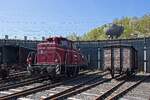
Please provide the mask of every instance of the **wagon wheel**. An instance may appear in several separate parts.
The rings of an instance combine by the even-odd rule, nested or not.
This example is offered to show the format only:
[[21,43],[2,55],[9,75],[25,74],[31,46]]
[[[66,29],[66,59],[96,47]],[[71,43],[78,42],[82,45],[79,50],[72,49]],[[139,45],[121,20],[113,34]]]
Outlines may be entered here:
[[122,74],[122,67],[120,67],[119,74]]
[[112,78],[114,78],[114,70],[111,69],[110,72]]
[[134,73],[128,69],[126,71],[126,75],[129,76],[130,76]]

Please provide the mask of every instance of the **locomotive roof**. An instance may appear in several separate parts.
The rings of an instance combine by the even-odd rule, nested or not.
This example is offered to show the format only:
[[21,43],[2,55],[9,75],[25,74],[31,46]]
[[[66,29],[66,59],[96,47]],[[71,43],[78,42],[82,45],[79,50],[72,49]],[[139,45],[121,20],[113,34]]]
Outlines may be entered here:
[[73,41],[66,39],[68,38],[60,37],[51,37],[46,39],[47,41],[56,40],[65,40],[70,42],[74,42]]

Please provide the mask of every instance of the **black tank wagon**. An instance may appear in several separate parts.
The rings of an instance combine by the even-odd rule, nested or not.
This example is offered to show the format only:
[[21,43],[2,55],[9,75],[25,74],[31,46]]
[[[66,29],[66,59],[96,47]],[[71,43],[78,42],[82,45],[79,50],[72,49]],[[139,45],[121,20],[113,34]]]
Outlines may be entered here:
[[19,46],[11,45],[3,45],[1,46],[0,47],[0,77],[3,78],[7,77],[9,74],[9,73],[21,71],[26,70],[27,63],[26,60],[29,53],[29,52],[33,52],[31,51],[35,52],[35,50]]
[[103,48],[103,66],[104,70],[109,70],[111,74],[112,77],[114,77],[114,74],[117,73],[121,74],[122,73],[127,73],[129,75],[133,73],[137,70],[137,63],[138,65],[137,58],[137,50],[131,46],[123,45],[110,45],[112,46],[107,46]]

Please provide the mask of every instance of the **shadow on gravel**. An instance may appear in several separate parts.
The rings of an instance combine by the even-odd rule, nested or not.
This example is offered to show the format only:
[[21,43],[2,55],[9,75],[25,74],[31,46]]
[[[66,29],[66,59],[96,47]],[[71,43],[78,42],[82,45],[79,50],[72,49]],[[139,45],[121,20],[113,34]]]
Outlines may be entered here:
[[[128,78],[127,82],[136,82],[145,78],[147,79],[143,81],[146,82],[150,83],[150,76],[144,75],[131,75],[133,76],[129,76],[125,77]],[[121,81],[125,79],[126,78],[120,78],[122,79],[118,79],[118,81]]]
[[[64,84],[64,85],[69,86],[74,86],[83,82],[85,82],[85,81],[95,77],[98,77],[96,79],[86,83],[86,85],[89,85],[97,82],[103,80],[107,79],[105,78],[103,78],[102,75],[91,75],[91,76],[77,80],[69,82],[69,83]],[[132,75],[134,76],[129,76],[121,78],[115,79],[118,81],[122,81],[126,79],[127,77],[127,82],[136,82],[143,79],[144,78],[148,78],[143,82],[147,82],[150,83],[150,77],[149,77],[145,75]]]
[[63,85],[70,86],[74,86],[86,81],[91,80],[89,79],[96,78],[91,81],[86,83],[86,85],[89,85],[94,83],[105,79],[105,78],[102,77],[107,74],[103,74],[105,75],[93,75],[83,78],[76,80],[74,80],[68,83],[67,83]]

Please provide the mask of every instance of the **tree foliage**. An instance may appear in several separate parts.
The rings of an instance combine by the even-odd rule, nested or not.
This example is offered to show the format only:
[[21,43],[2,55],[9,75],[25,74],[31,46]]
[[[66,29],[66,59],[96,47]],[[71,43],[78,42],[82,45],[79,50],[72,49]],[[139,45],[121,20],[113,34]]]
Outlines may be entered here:
[[[116,19],[111,23],[118,25],[120,25],[124,27],[124,30],[122,34],[117,38],[124,39],[132,38],[145,37],[149,37],[150,35],[150,14],[147,14],[142,17],[138,18],[139,17],[124,17],[121,19]],[[106,30],[110,25],[111,24],[107,24],[103,25],[94,29],[93,29],[90,31],[86,33],[82,36],[77,36],[77,34],[73,33],[74,34],[69,34],[68,38],[72,39],[73,40],[101,40],[108,39],[108,36],[106,34]]]
[[77,35],[77,33],[73,33],[75,32],[71,33],[66,37],[69,39],[73,41],[75,41],[82,40],[80,36]]

